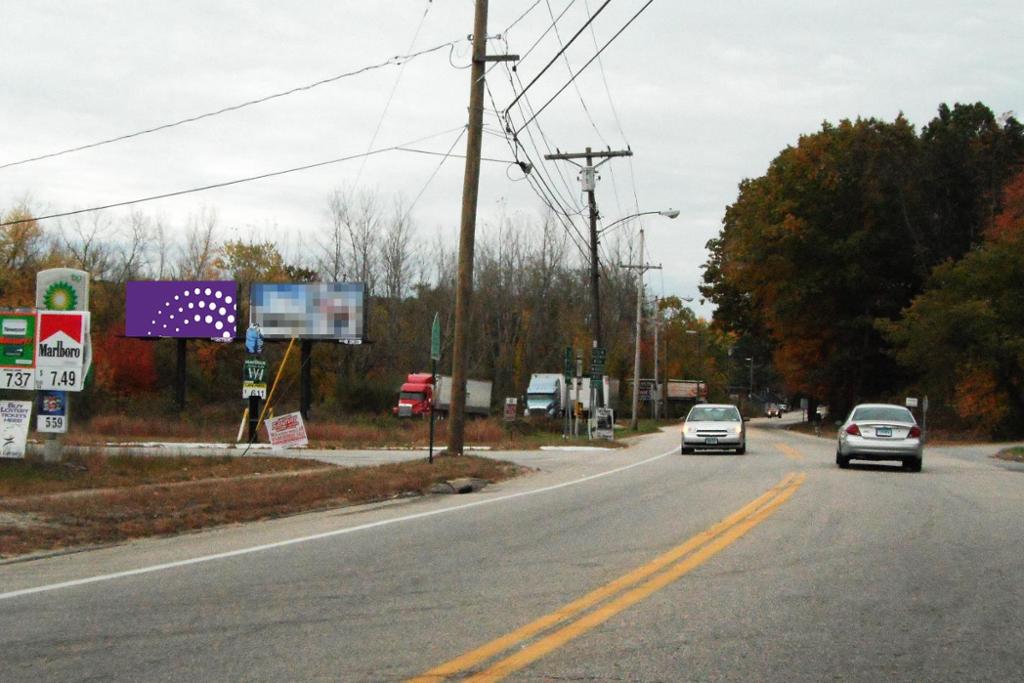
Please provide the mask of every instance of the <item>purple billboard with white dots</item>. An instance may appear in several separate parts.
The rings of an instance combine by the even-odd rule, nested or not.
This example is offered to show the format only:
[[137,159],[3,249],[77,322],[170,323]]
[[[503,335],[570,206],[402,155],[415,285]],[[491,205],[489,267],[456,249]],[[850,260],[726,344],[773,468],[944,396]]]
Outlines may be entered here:
[[126,287],[126,337],[136,337],[203,338],[207,339],[230,340],[236,336],[237,305],[237,284],[233,281],[129,281]]

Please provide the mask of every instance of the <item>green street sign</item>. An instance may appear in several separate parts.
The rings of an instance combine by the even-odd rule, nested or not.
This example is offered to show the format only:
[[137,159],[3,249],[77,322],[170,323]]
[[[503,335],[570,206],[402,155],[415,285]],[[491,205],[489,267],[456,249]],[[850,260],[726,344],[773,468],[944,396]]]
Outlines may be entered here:
[[265,382],[267,362],[261,359],[246,359],[244,362],[244,381],[261,383]]
[[266,376],[267,362],[262,359],[253,359],[251,358],[244,361],[243,372],[243,379],[242,398],[246,399],[254,396],[265,399],[267,395],[267,387]]
[[430,355],[432,360],[439,361],[441,357],[441,332],[439,318],[439,314],[435,313],[432,324],[431,333],[431,346]]
[[606,356],[607,352],[605,348],[600,347],[596,347],[592,349],[591,366],[591,380],[600,380],[603,378],[605,365]]

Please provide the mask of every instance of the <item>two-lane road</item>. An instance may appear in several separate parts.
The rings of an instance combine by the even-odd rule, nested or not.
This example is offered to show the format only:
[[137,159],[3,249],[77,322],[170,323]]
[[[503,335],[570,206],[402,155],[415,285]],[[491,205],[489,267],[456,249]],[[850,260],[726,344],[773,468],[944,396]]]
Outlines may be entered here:
[[784,432],[765,420],[751,422],[748,455],[678,455],[678,431],[647,437],[629,450],[514,454],[538,472],[469,496],[439,497],[311,515],[34,561],[0,565],[0,680],[275,680],[388,681],[418,677],[529,680],[1018,680],[1024,677],[1024,657],[1018,652],[1024,631],[1024,525],[1019,524],[1024,477],[983,457],[996,449],[928,449],[923,474],[908,474],[884,465],[836,469],[832,442]]

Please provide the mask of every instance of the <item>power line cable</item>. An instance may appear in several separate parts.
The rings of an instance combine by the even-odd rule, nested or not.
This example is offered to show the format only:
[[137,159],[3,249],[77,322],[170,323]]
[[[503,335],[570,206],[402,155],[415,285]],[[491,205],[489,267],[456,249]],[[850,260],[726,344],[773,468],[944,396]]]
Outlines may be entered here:
[[[624,131],[608,82],[602,59],[598,57],[597,61],[602,80],[608,99],[613,118],[622,137],[624,142],[629,145],[628,139]],[[598,48],[598,43],[596,33],[592,25],[590,31],[592,39],[595,49]],[[585,7],[588,14],[590,13],[590,5],[589,0],[584,0]]]
[[[622,125],[608,82],[602,59],[598,57],[597,62],[612,114],[619,132],[628,148],[629,140]],[[638,197],[635,170],[632,157],[627,159],[630,173],[630,180],[634,201],[635,211],[640,212],[640,205]],[[614,173],[610,168],[613,186],[620,212],[622,211],[618,196],[617,185]],[[598,43],[595,31],[591,26],[591,34],[595,49]],[[585,6],[589,14],[590,8],[589,0],[584,0]]]
[[537,81],[558,59],[568,48],[610,3],[612,0],[605,0],[594,15],[590,17],[586,23],[576,32],[566,45],[563,46],[530,82],[516,98],[510,103],[508,108],[511,108]]
[[[504,137],[517,160],[520,149],[537,173],[534,179],[527,173],[528,184],[555,215],[559,217],[574,243],[586,258],[586,251],[579,243],[586,244],[586,239],[572,219],[572,215],[566,210],[556,192],[554,192],[549,183],[550,178],[545,179],[545,167],[531,158],[529,153],[519,141],[508,138],[507,131]],[[496,114],[498,109],[488,85],[486,90]],[[561,220],[563,215],[566,220]]]
[[[405,69],[407,62],[403,62],[400,66],[390,92],[367,147],[367,151],[373,149],[382,126],[391,105]],[[432,3],[428,1],[413,36],[406,50],[407,53],[411,51],[417,40],[424,24]],[[365,168],[367,157],[362,159],[353,185],[357,187]]]
[[[520,57],[519,64],[520,66],[526,59],[537,47],[544,38],[554,27],[554,23],[548,26],[548,27]],[[577,0],[570,0],[557,17],[556,22],[574,5]]]
[[358,154],[351,155],[282,170],[181,190],[164,193],[98,206],[1,223],[0,227],[64,217],[142,203],[236,185],[353,160],[368,155],[374,155],[394,151],[399,151],[404,147],[459,130],[465,126],[460,126],[411,141]]
[[[529,185],[534,192],[563,225],[569,237],[582,255],[586,253],[574,233],[582,240],[582,235],[572,221],[571,217],[556,197],[550,190],[539,167],[530,157],[528,151],[515,141],[509,139],[506,132],[504,137],[514,156],[518,159],[520,149],[532,167],[538,169],[537,177],[532,177],[532,173],[525,173],[525,177]],[[488,85],[486,90],[496,114],[498,109]]]
[[462,128],[444,155],[414,199],[405,213],[402,220],[403,224],[408,219],[412,211],[440,170],[446,161],[453,156],[452,152],[467,130],[468,126]]
[[[608,146],[607,142],[598,128],[584,99],[577,83],[573,82],[574,88],[581,105],[586,116],[592,127],[603,145]],[[550,15],[554,24],[554,29],[555,35],[560,45],[562,45],[562,40],[557,25],[554,19],[554,14],[549,0],[545,0]],[[569,74],[571,76],[573,72],[568,56],[563,49],[562,56]],[[590,25],[590,31],[593,36],[594,29],[592,25]]]
[[[622,33],[655,1],[653,0],[649,0],[606,42],[604,46],[575,73],[566,84],[561,87],[539,110],[535,112],[534,116],[523,125],[515,134],[517,136],[520,131],[531,123],[600,55]],[[604,6],[597,11],[599,12]]]
[[224,114],[301,92],[308,91],[320,86],[389,66],[400,65],[415,58],[457,45],[466,39],[461,39],[456,41],[451,41],[410,54],[394,56],[385,61],[333,76],[305,85],[226,107],[213,111],[189,117],[130,133],[86,144],[11,162],[0,164],[0,169],[2,169],[69,154],[145,135]]
[[519,23],[529,14],[540,4],[541,0],[535,0],[535,2],[528,8],[516,19],[503,30],[502,33],[506,33]]
[[[570,201],[566,202],[559,191],[559,196],[563,202],[571,204],[577,212],[582,212],[583,208],[578,200],[575,193],[565,176],[560,165],[555,165],[554,167],[562,184],[566,189]],[[518,106],[524,120],[532,113],[532,104],[528,96],[524,96]],[[516,80],[522,87],[522,83],[518,76],[518,72],[513,70],[506,65],[506,69],[512,93],[516,94]],[[529,129],[527,129],[527,138],[536,153],[538,158],[543,160],[544,155]],[[548,153],[552,153],[552,146],[542,128],[537,124],[537,131]],[[506,136],[512,127],[510,110],[506,110],[504,122],[506,129]],[[515,144],[522,144],[520,140],[516,139]]]

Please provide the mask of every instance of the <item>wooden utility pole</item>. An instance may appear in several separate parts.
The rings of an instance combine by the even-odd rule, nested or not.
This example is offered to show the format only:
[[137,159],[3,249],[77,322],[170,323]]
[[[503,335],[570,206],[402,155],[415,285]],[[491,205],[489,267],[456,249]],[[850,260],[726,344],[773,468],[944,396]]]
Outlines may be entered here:
[[[543,155],[546,160],[567,160],[581,168],[581,184],[588,197],[590,230],[590,286],[592,313],[591,318],[594,347],[603,347],[599,286],[598,238],[597,222],[599,215],[595,199],[596,169],[611,158],[632,156],[631,150],[619,151],[610,150],[594,152],[589,146],[584,153],[560,153]],[[584,159],[587,165],[581,166],[575,163],[574,159]],[[595,157],[604,160],[595,166],[593,162]]]
[[635,431],[638,429],[639,388],[640,378],[641,350],[640,345],[642,330],[643,277],[645,271],[649,269],[661,269],[661,265],[655,266],[647,264],[644,260],[644,232],[641,227],[640,236],[640,264],[619,264],[623,268],[638,270],[636,325],[635,352],[631,423],[629,428]]
[[488,0],[476,0],[473,39],[473,49],[465,171],[460,230],[459,260],[456,291],[453,339],[453,363],[448,445],[447,450],[450,455],[463,454],[464,441],[467,359],[467,329],[472,291],[475,226],[478,199],[483,123],[485,61],[513,61],[519,58],[511,54],[487,57],[486,52]]

